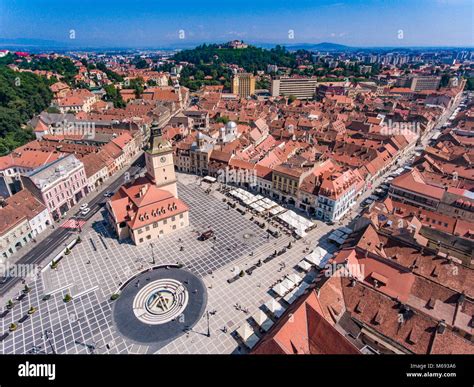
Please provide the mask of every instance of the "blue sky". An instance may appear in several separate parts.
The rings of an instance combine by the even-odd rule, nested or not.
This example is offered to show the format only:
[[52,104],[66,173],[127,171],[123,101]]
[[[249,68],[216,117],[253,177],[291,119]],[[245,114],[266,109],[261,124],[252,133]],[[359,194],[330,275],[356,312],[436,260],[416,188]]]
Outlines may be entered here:
[[[232,1],[188,0],[175,1],[149,0],[0,0],[0,38],[30,38],[69,42],[71,29],[75,32],[74,45],[136,47],[159,46],[178,43],[227,41],[233,39],[241,39],[252,42],[273,43],[331,42],[355,46],[472,46],[474,39],[474,19],[473,0],[366,0],[362,1],[316,0],[236,0]],[[185,40],[179,40],[179,30],[184,30]],[[294,30],[294,40],[289,39],[288,30]],[[399,30],[403,30],[403,39],[399,39]]]

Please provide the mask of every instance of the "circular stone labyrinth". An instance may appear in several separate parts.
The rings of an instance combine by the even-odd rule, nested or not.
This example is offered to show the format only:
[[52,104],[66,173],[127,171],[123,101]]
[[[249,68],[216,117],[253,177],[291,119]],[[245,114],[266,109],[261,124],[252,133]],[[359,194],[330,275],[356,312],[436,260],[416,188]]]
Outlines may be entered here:
[[193,327],[203,315],[207,302],[207,294],[205,285],[198,277],[186,270],[175,267],[170,266],[156,268],[138,275],[130,280],[122,290],[119,298],[114,302],[113,311],[113,319],[118,330],[122,335],[135,342],[146,344],[151,344],[165,345]]
[[186,288],[177,280],[167,278],[154,281],[143,288],[135,297],[133,303],[133,311],[136,317],[141,321],[148,324],[157,325],[166,323],[181,315],[187,305],[189,297]]

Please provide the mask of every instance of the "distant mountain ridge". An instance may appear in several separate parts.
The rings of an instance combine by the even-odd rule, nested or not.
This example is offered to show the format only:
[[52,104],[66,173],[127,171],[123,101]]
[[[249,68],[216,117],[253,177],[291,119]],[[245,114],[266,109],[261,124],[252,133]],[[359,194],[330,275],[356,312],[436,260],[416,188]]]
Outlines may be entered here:
[[[4,48],[14,50],[19,50],[23,49],[38,52],[45,50],[58,50],[62,51],[79,49],[89,51],[114,50],[120,49],[133,50],[180,50],[193,49],[203,44],[223,44],[226,42],[220,41],[211,41],[207,42],[199,41],[180,41],[172,43],[165,43],[152,45],[148,44],[143,46],[134,46],[94,43],[81,42],[80,40],[73,40],[61,41],[31,38],[0,38],[0,48]],[[435,46],[425,47],[416,45],[407,47],[387,46],[351,46],[335,43],[328,42],[314,43],[304,43],[276,42],[272,43],[253,41],[251,39],[245,42],[257,47],[268,49],[274,48],[278,45],[283,46],[290,51],[295,51],[299,50],[336,52],[353,51],[359,50],[364,51],[401,50],[407,51],[417,49],[426,49],[430,50],[439,49],[472,49],[472,46],[461,47],[449,46]]]
[[[357,48],[339,44],[327,42],[322,42],[320,43],[302,43],[286,44],[282,43],[281,45],[286,47],[289,50],[298,50],[302,49],[310,51],[347,51],[356,49]],[[255,44],[258,46],[265,46],[272,47],[276,44],[267,44],[263,45]]]

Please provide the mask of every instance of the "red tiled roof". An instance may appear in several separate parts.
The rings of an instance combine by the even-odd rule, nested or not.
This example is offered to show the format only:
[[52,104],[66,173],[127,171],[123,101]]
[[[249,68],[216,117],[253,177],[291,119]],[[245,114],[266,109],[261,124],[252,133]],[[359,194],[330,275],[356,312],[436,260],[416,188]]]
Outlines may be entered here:
[[421,174],[416,170],[414,169],[397,177],[392,180],[391,185],[393,187],[402,189],[406,190],[425,196],[433,198],[439,200],[443,197],[445,191],[441,188],[426,184]]
[[321,306],[315,292],[312,291],[306,295],[301,297],[267,334],[263,338],[257,345],[252,352],[254,354],[359,354],[358,349],[346,338],[340,333],[323,317]]

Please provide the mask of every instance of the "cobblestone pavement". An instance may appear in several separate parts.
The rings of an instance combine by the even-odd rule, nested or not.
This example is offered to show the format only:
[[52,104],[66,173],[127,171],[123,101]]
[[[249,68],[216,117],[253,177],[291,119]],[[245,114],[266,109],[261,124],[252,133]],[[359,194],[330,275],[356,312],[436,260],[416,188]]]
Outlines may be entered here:
[[[54,271],[48,265],[36,279],[29,283],[30,291],[8,311],[4,306],[7,300],[2,299],[0,326],[0,335],[9,331],[10,324],[17,323],[17,329],[9,334],[0,344],[0,353],[152,353],[236,353],[245,351],[230,334],[264,303],[270,298],[269,288],[286,274],[298,271],[294,267],[304,255],[303,249],[319,241],[333,251],[336,247],[327,243],[324,238],[334,228],[321,223],[303,239],[298,241],[284,254],[256,269],[251,276],[247,275],[228,285],[227,280],[294,240],[284,233],[279,239],[267,238],[267,233],[250,220],[250,214],[242,215],[234,209],[229,209],[218,192],[204,193],[207,186],[198,184],[194,176],[180,174],[178,190],[180,196],[190,207],[190,226],[186,229],[153,241],[153,249],[148,245],[138,247],[126,242],[120,243],[111,234],[104,221],[102,213],[97,213],[81,232],[82,241],[73,248],[71,254],[64,257]],[[181,263],[189,270],[203,279],[208,291],[208,311],[192,330],[164,347],[158,349],[129,342],[117,332],[113,323],[111,295],[116,292],[120,284],[142,271],[155,265]],[[215,231],[216,241],[209,240],[204,242],[197,241],[199,233],[209,228]],[[66,303],[62,300],[66,294],[72,295],[72,300]],[[248,313],[242,312],[233,306],[239,303]],[[38,308],[34,314],[27,314],[30,307]],[[17,287],[14,292],[19,296],[21,288]],[[44,294],[50,294],[49,299],[43,300]],[[311,281],[311,274],[306,280]]]

